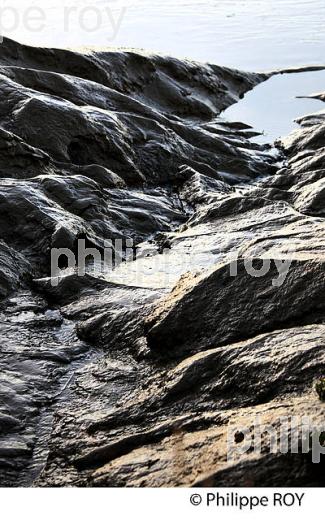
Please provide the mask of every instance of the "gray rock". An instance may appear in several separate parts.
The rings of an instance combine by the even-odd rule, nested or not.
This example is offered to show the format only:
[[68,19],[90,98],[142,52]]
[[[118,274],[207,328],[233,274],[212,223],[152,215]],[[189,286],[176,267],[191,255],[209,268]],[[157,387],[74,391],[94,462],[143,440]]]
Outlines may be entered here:
[[[244,122],[231,123],[218,116],[260,82],[284,70],[262,75],[134,51],[81,52],[33,48],[5,39],[0,48],[1,99],[0,104],[0,352],[0,486],[149,486],[324,485],[324,475],[308,453],[281,455],[269,453],[265,437],[259,453],[248,451],[232,463],[227,460],[228,427],[239,431],[243,421],[251,427],[255,418],[277,429],[283,415],[323,420],[324,411],[313,386],[324,373],[324,224],[323,191],[325,140],[325,116],[321,112],[299,119],[301,129],[277,144],[279,151],[249,140],[257,133]],[[138,256],[104,271],[88,262],[85,277],[75,269],[66,270],[63,259],[61,276],[54,278],[50,263],[51,248],[69,248],[76,255],[79,240],[102,253],[107,240],[132,239]],[[269,269],[260,277],[250,276],[246,266],[260,267],[269,260]],[[291,262],[279,284],[279,270],[284,262]],[[236,276],[230,276],[230,266],[238,259]]]

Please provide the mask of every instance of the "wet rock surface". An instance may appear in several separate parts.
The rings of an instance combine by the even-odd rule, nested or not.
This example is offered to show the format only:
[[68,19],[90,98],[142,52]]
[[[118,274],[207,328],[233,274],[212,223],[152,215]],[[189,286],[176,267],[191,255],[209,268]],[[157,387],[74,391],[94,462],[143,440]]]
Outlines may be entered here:
[[[8,486],[152,486],[323,485],[323,463],[312,464],[310,451],[284,455],[269,454],[265,437],[260,452],[247,451],[239,460],[227,461],[227,431],[258,419],[276,428],[282,416],[308,416],[315,421],[324,421],[324,407],[314,390],[314,382],[324,375],[325,288],[324,187],[325,114],[320,113],[300,119],[301,129],[273,147],[249,140],[256,133],[243,122],[226,122],[219,113],[272,74],[252,74],[132,51],[84,52],[30,48],[6,39],[0,49],[0,226],[1,369],[0,384],[0,484]],[[132,239],[134,253],[109,270],[88,265],[83,277],[76,266],[63,269],[60,278],[51,271],[51,249],[67,248],[77,256],[79,241],[102,254],[108,241],[120,240],[125,248]]]

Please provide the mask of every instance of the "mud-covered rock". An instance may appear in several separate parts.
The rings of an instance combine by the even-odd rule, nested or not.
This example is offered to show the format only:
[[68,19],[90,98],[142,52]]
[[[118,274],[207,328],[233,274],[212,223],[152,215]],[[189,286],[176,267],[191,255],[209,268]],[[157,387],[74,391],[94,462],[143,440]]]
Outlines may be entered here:
[[[271,454],[264,435],[260,452],[249,450],[229,461],[229,430],[240,445],[240,427],[252,427],[256,420],[276,429],[284,416],[323,421],[324,408],[315,391],[315,383],[324,376],[324,256],[325,246],[323,194],[325,135],[325,115],[319,112],[300,119],[301,128],[274,147],[253,142],[256,132],[244,122],[227,122],[219,114],[256,85],[280,71],[262,75],[134,51],[74,51],[32,48],[6,39],[0,47],[0,290],[1,305],[0,414],[0,485],[81,486],[149,486],[324,485],[323,464],[311,464],[311,450],[302,451],[298,435],[298,453]],[[132,239],[132,257],[121,251],[118,263],[87,262],[81,273],[78,242],[102,255],[107,244],[117,239],[125,246]],[[52,252],[68,247],[77,262],[72,266],[62,260],[53,271]]]
[[15,290],[27,283],[28,279],[31,280],[32,271],[29,263],[24,256],[7,245],[4,241],[0,240],[0,299],[5,297]]

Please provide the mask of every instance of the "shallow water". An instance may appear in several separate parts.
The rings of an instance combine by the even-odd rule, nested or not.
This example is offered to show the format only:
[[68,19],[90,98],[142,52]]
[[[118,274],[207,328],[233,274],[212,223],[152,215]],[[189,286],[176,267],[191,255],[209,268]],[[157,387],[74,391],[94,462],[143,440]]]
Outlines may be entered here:
[[[31,44],[63,47],[88,45],[136,47],[183,57],[246,69],[257,70],[324,62],[324,32],[325,4],[323,0],[118,0],[41,0],[33,0],[28,3],[24,0],[2,0],[3,7],[19,8],[18,16],[7,10],[1,17],[3,34]],[[23,23],[23,15],[30,6],[41,7],[43,11],[42,23],[35,22]]]
[[243,121],[251,126],[256,130],[264,134],[254,139],[255,142],[270,143],[280,137],[288,134],[292,131],[299,128],[298,124],[294,122],[294,119],[308,114],[323,110],[324,103],[314,99],[298,99],[297,96],[309,95],[313,93],[320,92],[325,90],[325,71],[318,72],[308,72],[296,74],[286,74],[272,77],[271,79],[255,87],[252,91],[248,92],[242,100],[228,108],[222,115],[226,120],[235,121]]

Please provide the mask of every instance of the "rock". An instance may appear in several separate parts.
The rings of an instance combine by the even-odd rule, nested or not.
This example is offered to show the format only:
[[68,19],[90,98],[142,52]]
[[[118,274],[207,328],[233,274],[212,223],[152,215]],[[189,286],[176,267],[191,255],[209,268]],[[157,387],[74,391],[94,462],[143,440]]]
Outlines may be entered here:
[[31,450],[25,443],[19,442],[15,442],[11,441],[8,443],[2,443],[0,440],[0,457],[6,457],[10,458],[20,456],[27,456],[31,454]]
[[[1,336],[0,415],[0,446],[1,470],[0,485],[30,485],[43,463],[42,458],[46,452],[46,437],[51,427],[51,404],[60,399],[71,376],[69,366],[87,351],[87,347],[75,337],[73,323],[62,318],[59,311],[50,311],[45,300],[28,292],[20,290],[15,296],[6,301],[2,307],[0,332]],[[38,442],[37,435],[41,437]]]
[[18,420],[11,416],[7,414],[0,413],[0,433],[2,434],[12,430],[21,428],[23,424]]
[[[323,460],[313,465],[311,450],[302,451],[302,437],[298,437],[298,453],[272,454],[263,435],[260,450],[248,450],[229,461],[229,430],[235,449],[243,442],[242,429],[255,427],[255,420],[279,430],[282,418],[309,416],[312,423],[322,422],[324,409],[314,386],[324,377],[324,250],[323,192],[325,141],[325,114],[317,113],[299,119],[300,129],[273,147],[252,142],[256,132],[244,122],[229,123],[219,114],[259,83],[282,71],[258,74],[134,51],[75,51],[31,48],[5,38],[0,50],[1,99],[0,104],[0,337],[0,486],[150,486],[323,485]],[[100,255],[100,262],[85,261],[85,274],[80,277],[80,242]],[[106,265],[103,257],[108,241],[120,261]],[[64,255],[51,256],[68,248],[76,263],[73,267]],[[251,274],[264,265],[268,266],[262,277]],[[297,433],[284,428],[287,438]],[[131,257],[125,251],[131,242]]]
[[182,355],[187,351],[193,352],[233,342],[241,338],[249,337],[264,330],[271,330],[301,317],[312,320],[318,311],[323,310],[325,305],[324,293],[325,287],[325,266],[323,262],[290,260],[284,271],[283,264],[268,258],[258,259],[249,258],[218,267],[211,273],[198,278],[183,279],[166,299],[158,302],[156,311],[147,318],[146,323],[148,344],[153,350],[164,351],[165,355]]
[[301,188],[302,189],[296,192],[296,197],[294,205],[299,211],[305,214],[317,216],[325,216],[325,179],[322,178],[317,181]]
[[16,135],[1,128],[0,129],[0,148],[1,152],[0,161],[0,174],[1,178],[8,177],[18,178],[22,176],[25,178],[31,177],[43,169],[45,170],[50,161],[50,157],[40,149],[34,148],[28,145]]
[[29,263],[22,254],[19,253],[7,245],[4,241],[0,240],[0,299],[5,297],[27,281],[31,274],[31,267]]
[[[127,394],[107,415],[91,412],[80,417],[70,409],[68,422],[61,418],[61,428],[55,432],[63,442],[63,437],[70,439],[67,444],[74,455],[64,473],[64,479],[72,483],[78,481],[97,486],[160,486],[195,485],[205,482],[214,475],[220,486],[226,470],[228,475],[225,481],[232,485],[245,485],[244,474],[238,476],[237,467],[244,464],[247,469],[247,477],[257,486],[259,473],[265,474],[266,482],[274,483],[285,478],[287,474],[285,465],[274,456],[267,469],[263,467],[266,453],[245,453],[231,464],[227,464],[227,450],[228,428],[251,426],[260,419],[266,425],[276,425],[282,417],[301,417],[301,411],[315,421],[323,420],[323,410],[319,407],[317,395],[311,394],[314,380],[324,369],[324,357],[322,353],[324,325],[313,325],[304,327],[273,331],[247,341],[197,354],[183,361],[170,371],[152,374],[147,388],[139,388],[131,397]],[[50,463],[42,482],[56,483],[62,476],[62,469]],[[292,473],[289,482],[301,482],[301,478],[321,479],[308,464],[302,472]],[[78,422],[79,436],[73,438],[73,415]],[[302,457],[288,454],[289,460],[296,458],[297,467],[304,466]],[[93,399],[99,398],[98,389],[92,392]]]

